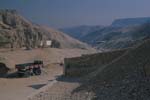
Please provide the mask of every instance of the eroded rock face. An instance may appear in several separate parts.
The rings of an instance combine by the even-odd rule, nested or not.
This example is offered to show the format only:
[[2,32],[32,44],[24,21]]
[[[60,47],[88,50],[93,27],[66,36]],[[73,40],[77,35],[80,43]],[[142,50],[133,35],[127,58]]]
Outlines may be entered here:
[[41,40],[45,40],[47,38],[44,38],[44,34],[42,34],[42,31],[37,28],[40,28],[33,25],[33,24],[29,22],[19,15],[18,14],[15,10],[0,10],[0,37],[3,39],[0,41],[1,43],[1,47],[16,48],[25,47],[23,46],[28,47],[34,47],[38,46],[38,45]]
[[[66,35],[61,32],[48,28],[38,25],[36,25],[30,22],[21,16],[20,16],[16,10],[11,10],[5,9],[7,10],[0,10],[0,48],[6,47],[9,48],[22,48],[20,47],[34,48],[39,46],[41,41],[52,40],[54,43],[53,47],[62,48],[85,48],[88,46],[83,43],[79,42],[79,41],[72,38]],[[57,44],[57,46],[54,45]]]

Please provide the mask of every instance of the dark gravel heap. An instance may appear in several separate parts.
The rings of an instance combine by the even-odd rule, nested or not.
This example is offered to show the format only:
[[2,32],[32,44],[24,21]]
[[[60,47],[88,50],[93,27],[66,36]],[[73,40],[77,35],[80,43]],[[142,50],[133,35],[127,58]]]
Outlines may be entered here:
[[93,100],[149,100],[150,96],[150,79],[148,79],[144,78],[146,79],[130,80],[122,82],[120,82],[103,86],[96,87],[99,88],[94,90],[96,94],[96,98]]

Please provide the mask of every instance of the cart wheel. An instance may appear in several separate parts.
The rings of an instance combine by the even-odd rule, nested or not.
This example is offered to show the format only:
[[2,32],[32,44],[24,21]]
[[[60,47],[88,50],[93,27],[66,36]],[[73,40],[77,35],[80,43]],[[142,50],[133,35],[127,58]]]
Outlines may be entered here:
[[33,71],[35,75],[41,75],[41,69],[39,68],[35,69]]

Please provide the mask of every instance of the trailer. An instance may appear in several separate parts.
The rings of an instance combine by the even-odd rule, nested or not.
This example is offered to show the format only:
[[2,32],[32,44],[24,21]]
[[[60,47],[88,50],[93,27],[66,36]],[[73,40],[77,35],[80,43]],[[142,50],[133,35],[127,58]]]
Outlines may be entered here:
[[43,61],[38,60],[36,61],[32,62],[34,63],[29,63],[19,64],[15,65],[15,67],[17,70],[17,75],[20,77],[28,77],[34,75],[41,75],[41,68],[43,68]]

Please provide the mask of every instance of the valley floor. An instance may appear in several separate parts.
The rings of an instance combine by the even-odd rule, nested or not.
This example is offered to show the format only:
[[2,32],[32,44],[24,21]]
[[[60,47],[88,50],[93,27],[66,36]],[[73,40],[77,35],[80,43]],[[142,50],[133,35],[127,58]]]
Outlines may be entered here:
[[[52,49],[49,48],[45,49],[39,49],[31,50],[25,51],[27,50],[6,51],[0,52],[0,57],[3,57],[2,62],[3,62],[13,71],[15,71],[14,65],[17,63],[25,63],[30,61],[31,62],[36,59],[41,59],[43,60],[45,65],[46,65],[46,68],[43,69],[42,75],[38,76],[34,76],[27,78],[0,78],[0,99],[3,100],[26,100],[27,98],[28,97],[41,88],[46,85],[49,84],[58,78],[58,76],[62,75],[63,73],[63,67],[58,64],[61,62],[63,62],[63,58],[68,57],[72,57],[79,56],[82,54],[88,53],[90,52],[86,50],[68,49]],[[54,92],[59,90],[67,88],[68,85],[69,87],[68,89],[70,90],[75,87],[78,86],[78,83],[64,82],[57,82],[54,86],[51,90]],[[60,86],[60,84],[64,84],[63,87],[57,87],[58,86]],[[55,85],[57,86],[55,88]],[[63,91],[65,90],[61,90]]]

